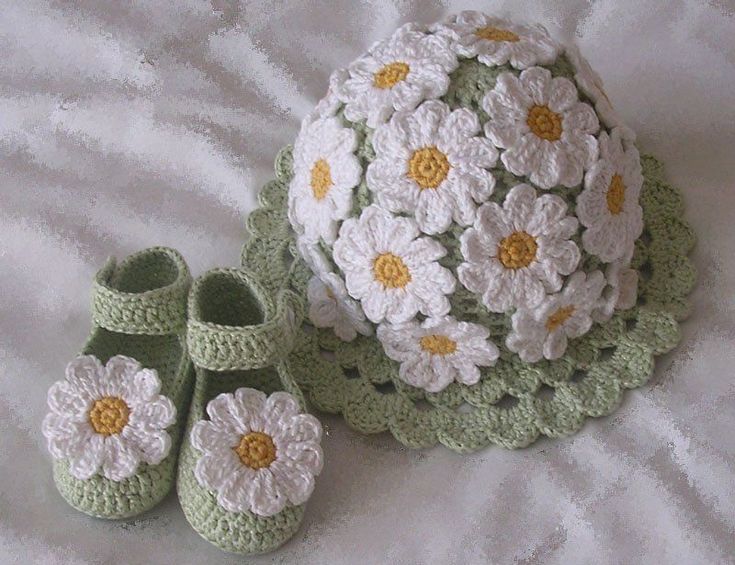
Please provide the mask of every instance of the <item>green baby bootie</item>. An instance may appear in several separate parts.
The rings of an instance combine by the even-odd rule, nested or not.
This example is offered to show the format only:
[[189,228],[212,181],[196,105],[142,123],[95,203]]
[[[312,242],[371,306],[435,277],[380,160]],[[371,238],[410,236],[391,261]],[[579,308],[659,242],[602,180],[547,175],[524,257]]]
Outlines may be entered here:
[[301,301],[288,290],[274,296],[249,272],[234,270],[212,270],[194,283],[189,300],[188,346],[196,371],[195,388],[186,432],[180,455],[177,489],[181,505],[190,524],[201,536],[225,551],[246,554],[270,552],[292,537],[301,523],[305,503],[313,491],[315,477],[322,468],[321,427],[317,419],[304,412],[304,398],[290,375],[286,361],[303,314]]
[[43,422],[43,432],[54,460],[53,471],[58,490],[71,506],[91,516],[112,519],[128,518],[146,511],[163,499],[173,485],[178,448],[193,381],[193,370],[186,351],[186,306],[191,280],[189,270],[180,254],[172,249],[158,247],[144,250],[128,257],[119,264],[111,258],[95,277],[92,290],[93,328],[80,356],[68,364],[65,377],[50,388],[48,395],[49,412]]

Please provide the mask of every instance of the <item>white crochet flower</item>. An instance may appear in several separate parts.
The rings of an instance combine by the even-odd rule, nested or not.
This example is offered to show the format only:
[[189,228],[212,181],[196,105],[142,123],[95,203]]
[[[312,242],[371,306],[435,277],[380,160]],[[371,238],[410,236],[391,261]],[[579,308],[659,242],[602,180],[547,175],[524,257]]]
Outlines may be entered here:
[[460,56],[470,58],[477,57],[479,61],[489,66],[498,66],[508,63],[516,69],[525,69],[534,65],[552,64],[559,53],[559,46],[541,26],[518,25],[505,20],[474,11],[463,11],[454,18],[433,28],[437,34],[449,37],[453,48]]
[[493,193],[494,179],[487,169],[493,166],[497,159],[497,151],[487,138],[477,136],[481,129],[478,117],[469,109],[459,109],[452,112],[445,103],[431,100],[423,103],[415,111],[395,113],[390,123],[377,127],[372,140],[377,158],[368,166],[366,179],[369,188],[376,193],[378,204],[391,211],[414,214],[419,227],[426,234],[444,233],[452,224],[452,220],[463,226],[469,225],[474,221],[476,210],[475,202],[483,202]]
[[321,238],[330,244],[336,239],[339,223],[350,214],[354,188],[360,181],[362,171],[358,159],[353,153],[358,145],[355,131],[341,126],[337,118],[332,117],[304,123],[294,146],[293,155],[293,177],[290,184],[288,214],[292,225],[299,235],[309,241],[317,241]]
[[575,270],[580,259],[579,248],[570,239],[579,226],[575,217],[566,216],[567,206],[563,199],[555,195],[545,194],[537,198],[535,190],[528,185],[520,184],[511,189],[506,197],[502,207],[490,201],[480,207],[474,226],[466,230],[461,237],[461,250],[465,260],[457,269],[459,281],[470,291],[480,294],[485,307],[494,312],[504,312],[512,308],[531,308],[541,303],[546,293],[558,291],[562,285],[561,275],[568,275]]
[[600,129],[598,119],[590,105],[579,102],[576,88],[570,80],[561,77],[553,78],[549,70],[538,67],[533,67],[522,72],[519,77],[507,72],[499,75],[494,89],[486,94],[482,102],[483,109],[491,117],[485,126],[485,133],[497,147],[504,148],[501,158],[507,169],[514,174],[528,177],[530,182],[542,188],[547,189],[560,184],[569,187],[581,184],[584,169],[589,168],[597,157],[597,141],[593,135]]
[[66,459],[69,464],[69,473],[77,479],[86,480],[98,473],[111,481],[119,481],[134,476],[141,462],[156,466],[168,455],[171,445],[171,437],[165,430],[174,423],[176,411],[171,399],[159,394],[161,383],[155,370],[142,368],[136,360],[122,355],[111,357],[104,366],[92,354],[75,358],[67,365],[65,379],[53,383],[48,393],[48,405],[51,410],[44,419],[42,429],[52,456],[56,459]]
[[378,327],[377,335],[383,346],[386,354],[393,360],[400,362],[399,377],[410,385],[432,392],[439,392],[455,381],[468,385],[476,384],[481,376],[479,367],[492,366],[499,357],[498,348],[489,339],[489,330],[481,325],[458,321],[449,315],[444,317],[428,318],[421,324],[415,321],[396,325],[382,324]]
[[314,326],[321,328],[333,328],[336,335],[343,341],[353,341],[358,333],[369,336],[372,332],[372,326],[367,322],[359,304],[350,298],[344,283],[335,273],[327,273],[320,278],[315,276],[310,279],[307,290],[307,294],[309,302],[309,317]]
[[561,357],[567,348],[568,339],[579,337],[589,331],[593,321],[591,315],[598,302],[606,280],[600,271],[596,271],[588,276],[580,271],[571,276],[562,292],[545,297],[539,305],[531,309],[521,308],[512,315],[512,331],[506,339],[506,345],[510,351],[516,352],[524,362],[536,362],[544,358],[551,360]]
[[263,392],[250,388],[239,388],[233,394],[222,393],[209,402],[206,409],[210,419],[196,422],[191,431],[191,444],[202,453],[194,469],[196,479],[202,488],[216,491],[218,504],[230,512],[251,512],[260,516],[272,516],[284,509],[287,504],[300,505],[307,501],[314,489],[314,476],[320,473],[323,463],[323,454],[320,445],[322,432],[320,422],[312,415],[301,413],[298,403],[293,396],[285,392],[276,392],[267,397]]
[[575,69],[575,81],[582,92],[591,99],[602,124],[611,129],[615,127],[620,128],[623,138],[627,141],[633,142],[636,138],[635,133],[623,122],[614,108],[604,89],[604,84],[601,77],[581,54],[576,45],[569,45],[564,53]]
[[349,77],[338,90],[338,96],[345,105],[344,116],[352,122],[366,120],[369,127],[373,128],[387,120],[395,110],[411,110],[424,100],[439,97],[446,93],[449,83],[449,73],[456,69],[458,62],[446,39],[438,36],[425,34],[414,25],[406,25],[398,29],[392,37],[373,46],[368,54],[357,60],[349,66]]
[[334,246],[333,259],[345,275],[347,289],[352,297],[359,300],[368,319],[376,323],[386,320],[392,323],[401,323],[412,319],[419,311],[426,316],[443,316],[449,312],[450,306],[447,295],[455,291],[455,279],[449,270],[439,265],[438,260],[446,254],[445,248],[438,242],[427,237],[419,237],[419,231],[414,219],[393,216],[374,204],[364,209],[359,219],[352,218],[345,221],[340,231],[340,236]]
[[611,318],[615,310],[626,310],[632,308],[637,303],[638,272],[620,261],[609,264],[605,273],[607,286],[601,297],[597,307],[591,315],[596,322],[605,322]]
[[620,129],[614,128],[609,136],[605,131],[599,135],[600,158],[589,171],[585,178],[585,188],[577,198],[576,213],[582,225],[587,228],[582,235],[582,241],[585,249],[608,263],[620,259],[628,262],[632,256],[635,241],[641,235],[643,228],[643,213],[638,201],[643,181],[639,154],[633,144],[624,149]]

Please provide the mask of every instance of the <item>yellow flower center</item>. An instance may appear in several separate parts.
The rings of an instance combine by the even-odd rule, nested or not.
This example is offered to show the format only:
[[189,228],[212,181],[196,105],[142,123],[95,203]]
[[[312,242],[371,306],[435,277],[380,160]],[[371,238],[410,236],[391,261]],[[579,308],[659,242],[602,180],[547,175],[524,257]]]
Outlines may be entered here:
[[412,155],[409,161],[408,168],[408,176],[416,182],[422,190],[427,189],[436,189],[447,177],[450,167],[446,154],[432,146],[416,150]]
[[535,237],[524,231],[517,231],[504,238],[500,243],[498,247],[498,258],[503,266],[508,269],[517,269],[526,267],[535,260],[538,247]]
[[546,322],[546,327],[549,332],[556,330],[560,326],[569,319],[574,312],[576,308],[572,305],[562,307],[557,310],[550,316],[548,318]]
[[108,436],[121,433],[127,424],[129,419],[130,411],[129,407],[125,401],[121,398],[112,396],[107,396],[95,401],[89,413],[89,420],[92,427],[96,433]]
[[405,287],[411,280],[411,275],[409,270],[401,258],[391,253],[382,253],[374,260],[373,267],[374,278],[386,288],[392,289]]
[[532,132],[537,136],[542,139],[550,141],[556,141],[560,139],[562,134],[562,117],[558,114],[554,112],[546,105],[533,105],[529,111],[527,118],[527,123]]
[[457,350],[457,343],[453,340],[443,335],[432,335],[423,336],[420,340],[420,346],[422,350],[428,352],[433,355],[438,355],[442,356],[452,354]]
[[251,432],[242,436],[238,445],[233,448],[243,465],[255,470],[267,467],[276,459],[276,448],[271,436],[262,432]]
[[326,197],[327,194],[333,183],[329,164],[323,159],[319,159],[314,164],[311,170],[311,176],[310,185],[315,199],[319,201]]
[[475,31],[475,35],[480,38],[491,41],[506,42],[517,42],[521,39],[518,35],[508,30],[491,26],[486,26]]
[[608,190],[606,194],[607,207],[611,214],[616,215],[621,214],[625,200],[625,194],[626,188],[621,175],[616,173],[612,177]]
[[381,89],[389,89],[405,79],[409,73],[410,69],[409,65],[403,62],[394,62],[384,66],[374,74],[373,79],[374,86]]

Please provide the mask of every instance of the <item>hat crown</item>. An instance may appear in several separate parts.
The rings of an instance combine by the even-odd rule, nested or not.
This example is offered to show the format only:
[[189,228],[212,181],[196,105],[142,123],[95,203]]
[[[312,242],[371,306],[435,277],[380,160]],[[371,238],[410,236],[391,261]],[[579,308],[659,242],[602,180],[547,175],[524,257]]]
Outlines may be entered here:
[[293,148],[293,175],[289,187],[288,212],[300,255],[314,275],[309,285],[309,316],[316,327],[331,327],[345,342],[375,332],[388,356],[401,364],[400,377],[409,384],[436,393],[455,381],[474,385],[504,352],[528,364],[561,357],[571,341],[636,301],[637,274],[630,266],[644,224],[638,199],[644,178],[633,134],[617,117],[598,77],[575,48],[564,48],[539,26],[522,25],[475,12],[464,12],[429,27],[407,24],[344,69],[333,73],[327,95],[304,121]]

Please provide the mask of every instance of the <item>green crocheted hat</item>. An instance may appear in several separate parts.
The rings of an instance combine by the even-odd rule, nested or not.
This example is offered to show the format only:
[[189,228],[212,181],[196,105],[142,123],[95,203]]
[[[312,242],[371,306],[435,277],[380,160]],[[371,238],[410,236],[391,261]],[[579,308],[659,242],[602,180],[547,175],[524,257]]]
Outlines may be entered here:
[[464,12],[432,27],[407,24],[332,77],[329,92],[303,123],[293,148],[284,149],[276,164],[277,179],[263,189],[260,208],[248,219],[252,237],[243,252],[243,263],[262,272],[273,289],[289,287],[305,299],[309,316],[288,363],[296,378],[319,409],[342,413],[350,425],[366,434],[388,430],[405,445],[422,448],[439,442],[461,452],[494,443],[513,448],[528,445],[541,434],[556,438],[576,431],[587,417],[608,414],[619,404],[623,390],[642,385],[652,373],[654,356],[669,350],[678,342],[678,320],[685,316],[695,274],[686,254],[693,244],[693,232],[683,219],[680,195],[663,181],[660,166],[652,157],[640,157],[633,132],[616,116],[599,78],[575,49],[561,46],[541,27],[516,24],[475,12]]

